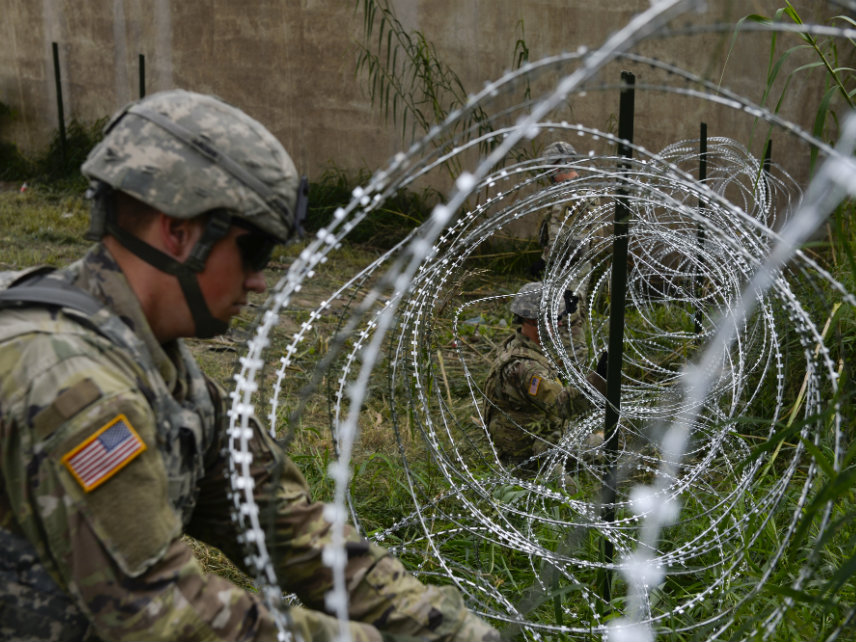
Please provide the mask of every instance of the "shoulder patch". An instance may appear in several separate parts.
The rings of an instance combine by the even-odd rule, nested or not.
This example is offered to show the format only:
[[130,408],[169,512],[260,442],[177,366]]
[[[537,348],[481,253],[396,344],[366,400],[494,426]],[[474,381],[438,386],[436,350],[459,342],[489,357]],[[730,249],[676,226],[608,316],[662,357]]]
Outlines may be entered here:
[[540,376],[536,375],[533,375],[530,380],[529,385],[528,392],[530,396],[536,396],[537,394],[542,380]]
[[125,416],[121,413],[62,457],[62,461],[85,491],[89,492],[106,481],[148,448]]

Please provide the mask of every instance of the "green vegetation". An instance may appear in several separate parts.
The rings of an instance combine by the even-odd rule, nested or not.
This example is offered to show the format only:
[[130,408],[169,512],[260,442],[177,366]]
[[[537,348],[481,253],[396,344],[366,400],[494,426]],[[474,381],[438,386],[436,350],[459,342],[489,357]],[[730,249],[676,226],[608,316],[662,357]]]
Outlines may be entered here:
[[[455,69],[441,58],[432,42],[419,30],[408,30],[398,18],[393,5],[389,0],[355,0],[355,7],[363,13],[363,36],[356,64],[356,72],[365,78],[365,85],[372,103],[384,117],[399,128],[402,140],[409,144],[429,133],[434,125],[445,122],[452,114],[462,115],[439,136],[432,139],[432,146],[442,148],[454,140],[457,145],[492,132],[495,125],[481,106],[467,103],[472,90],[466,87]],[[516,70],[529,62],[529,49],[525,39],[525,29],[522,19],[518,24],[520,36],[513,45],[512,66]],[[457,177],[462,169],[460,156],[454,155],[442,164],[451,177]],[[498,142],[492,137],[479,141],[478,150],[481,156],[487,155]],[[527,100],[532,97],[528,80],[521,88],[521,98]]]
[[0,233],[0,241],[3,245],[4,250],[0,259],[0,269],[10,270],[41,264],[60,266],[80,256],[89,244],[81,237],[88,227],[88,209],[82,198],[71,193],[61,195],[53,190],[42,190],[37,186],[25,192],[0,192],[0,219],[3,223]]
[[102,131],[107,119],[103,118],[90,123],[82,123],[73,119],[66,127],[65,137],[64,141],[58,132],[54,134],[49,145],[47,152],[34,160],[34,169],[37,181],[51,185],[55,189],[85,189],[88,182],[80,173],[80,167],[94,146],[102,137]]
[[[800,96],[815,102],[810,105],[816,112],[811,132],[814,136],[827,142],[834,142],[840,133],[843,115],[854,108],[853,98],[856,93],[856,70],[841,61],[852,60],[852,51],[846,57],[840,49],[841,44],[836,38],[830,37],[819,39],[811,33],[782,34],[772,30],[766,81],[760,104],[779,114],[785,97],[791,92],[798,91],[799,82],[802,76],[813,73],[821,73],[825,87],[819,96]],[[772,18],[757,14],[749,14],[739,21],[734,34],[736,38],[740,24],[746,22],[769,24],[776,22],[790,22],[798,26],[805,23],[790,1],[786,0],[785,6],[778,9]],[[812,60],[791,70],[781,83],[777,84],[780,75],[786,69],[791,58],[796,59],[806,51]],[[839,15],[830,20],[833,25],[852,28],[856,23],[851,16]],[[778,47],[782,38],[802,41],[780,53]],[[811,149],[811,166],[816,164],[818,149]],[[780,87],[776,104],[771,104],[774,87]],[[855,44],[850,40],[848,50]]]
[[[456,71],[440,59],[433,44],[418,30],[410,32],[402,25],[389,0],[356,0],[356,6],[363,9],[364,40],[357,61],[357,72],[365,74],[367,87],[373,104],[389,119],[400,128],[403,139],[412,141],[426,134],[433,125],[444,121],[449,114],[466,106],[468,93]],[[473,126],[480,134],[490,130],[488,115],[478,108],[469,112],[450,134],[472,130]],[[452,177],[460,173],[459,160],[453,159],[445,165]],[[434,145],[442,145],[445,141],[434,141]],[[515,52],[526,50],[522,48],[516,47]],[[520,54],[521,61],[526,54]]]
[[[61,194],[65,192],[85,190],[87,183],[86,179],[81,176],[79,169],[91,149],[102,137],[102,130],[106,122],[106,117],[89,123],[73,120],[67,125],[64,140],[58,129],[54,132],[46,150],[32,158],[25,157],[15,144],[0,141],[0,180],[9,181],[27,181],[32,184],[41,184],[43,188]],[[4,126],[16,118],[18,114],[11,108],[0,101],[0,137],[2,137]]]
[[[30,177],[30,163],[20,152],[17,146],[11,143],[0,140],[0,180],[22,180]],[[2,135],[4,127],[17,116],[16,111],[4,103],[0,102],[0,135]]]
[[[435,190],[427,188],[419,192],[403,190],[398,192],[373,211],[371,217],[353,229],[348,236],[349,243],[387,249],[404,239],[409,232],[426,220],[432,209],[440,200],[440,194]],[[368,169],[349,174],[339,168],[331,167],[324,171],[318,180],[310,183],[309,208],[304,226],[307,232],[314,232],[330,223],[337,208],[347,204],[351,199],[354,188],[368,183],[371,175]]]

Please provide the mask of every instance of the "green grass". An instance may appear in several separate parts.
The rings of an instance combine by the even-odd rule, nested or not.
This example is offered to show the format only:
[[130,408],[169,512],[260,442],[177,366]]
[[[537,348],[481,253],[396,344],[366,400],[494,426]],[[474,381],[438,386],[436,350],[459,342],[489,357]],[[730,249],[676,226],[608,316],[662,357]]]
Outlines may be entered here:
[[90,243],[81,238],[88,227],[88,209],[82,198],[72,194],[64,196],[46,195],[34,188],[22,193],[17,191],[0,192],[0,242],[4,247],[0,264],[0,269],[13,270],[40,264],[59,266],[82,255]]

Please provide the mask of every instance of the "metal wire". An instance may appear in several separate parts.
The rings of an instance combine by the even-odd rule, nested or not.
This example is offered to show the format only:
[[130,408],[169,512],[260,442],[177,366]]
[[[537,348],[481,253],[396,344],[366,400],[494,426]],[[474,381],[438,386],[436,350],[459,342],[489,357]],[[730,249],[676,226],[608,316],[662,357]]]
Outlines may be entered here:
[[[290,632],[247,471],[250,416],[266,416],[273,431],[297,424],[307,398],[330,383],[331,425],[339,457],[329,467],[336,495],[327,512],[335,537],[326,558],[335,575],[327,607],[345,623],[347,610],[341,529],[348,517],[350,469],[365,400],[381,394],[389,409],[390,437],[412,501],[412,511],[373,533],[373,539],[414,563],[417,576],[458,586],[476,612],[535,641],[561,632],[568,639],[650,640],[682,631],[710,639],[769,639],[791,603],[786,599],[758,614],[753,624],[738,620],[741,607],[755,598],[782,562],[818,473],[806,449],[833,434],[832,461],[840,462],[840,408],[835,404],[840,366],[831,358],[814,292],[823,291],[849,306],[856,300],[800,248],[855,185],[853,120],[848,117],[836,148],[814,137],[804,127],[690,71],[642,55],[634,50],[658,37],[692,37],[761,26],[705,22],[707,6],[698,2],[656,1],[597,50],[556,55],[506,74],[372,177],[310,242],[273,290],[235,379],[230,432],[235,518],[244,532],[250,565],[286,640]],[[480,327],[502,316],[516,288],[499,285],[491,294],[465,295],[481,251],[504,236],[516,236],[554,209],[585,213],[567,217],[546,262],[539,327],[547,356],[565,381],[591,401],[591,409],[571,422],[561,440],[522,468],[503,464],[485,427],[483,377],[492,354],[489,339],[472,339]],[[656,153],[634,144],[632,161],[616,157],[617,137],[590,124],[572,123],[570,104],[596,93],[615,94],[619,85],[606,75],[614,62],[647,70],[636,94],[729,113],[736,131],[762,125],[820,160],[806,192],[782,166],[765,164],[734,138],[719,136],[707,140],[707,178],[698,181],[699,141],[679,140]],[[428,221],[404,241],[329,295],[275,353],[269,349],[282,314],[354,227],[365,224],[392,194],[436,178],[451,159],[466,167]],[[607,342],[612,214],[620,189],[631,211],[625,336],[617,451],[608,452],[590,436],[603,428],[603,401],[585,379]],[[286,397],[290,372],[321,319],[339,315],[340,331],[312,364],[299,400]],[[576,353],[558,319],[564,291],[586,281],[585,330],[587,351]],[[586,153],[575,165],[577,178],[552,185],[546,179],[557,165],[539,153],[552,140],[568,140]],[[847,40],[853,30],[772,24],[759,33],[794,30]],[[620,473],[608,521],[600,489],[610,469]],[[466,113],[478,107],[491,116],[490,127],[466,130]],[[817,571],[808,559],[794,576],[792,590],[806,586]],[[604,600],[597,578],[609,576],[620,599]],[[799,395],[785,385],[796,372],[805,377]],[[617,561],[603,561],[602,542],[613,544]],[[831,514],[827,505],[813,537],[820,538]],[[522,86],[544,90],[520,101]],[[758,399],[775,400],[759,416]],[[420,474],[430,461],[431,481]],[[690,14],[693,24],[676,24]]]

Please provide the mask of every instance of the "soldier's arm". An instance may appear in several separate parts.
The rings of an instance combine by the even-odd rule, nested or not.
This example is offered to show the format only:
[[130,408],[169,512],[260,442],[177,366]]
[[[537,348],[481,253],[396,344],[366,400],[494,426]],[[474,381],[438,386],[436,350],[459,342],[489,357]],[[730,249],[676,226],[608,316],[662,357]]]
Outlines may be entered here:
[[557,401],[563,389],[562,384],[555,379],[548,371],[535,361],[530,359],[514,359],[504,366],[501,376],[501,382],[506,388],[508,394],[519,402],[534,406],[547,414],[554,415],[559,415]]
[[550,228],[552,216],[549,210],[542,219],[538,231],[538,238],[539,246],[543,248],[547,248],[551,241]]
[[[1,442],[3,484],[8,493],[15,523],[34,546],[42,562],[71,603],[84,613],[98,638],[116,640],[276,640],[275,623],[257,595],[248,592],[215,575],[206,575],[187,545],[180,539],[181,525],[167,498],[168,481],[158,450],[155,420],[147,403],[134,384],[133,368],[114,353],[94,361],[85,354],[100,348],[48,337],[0,350],[0,363],[18,358],[20,380],[31,382],[16,398],[5,390]],[[131,436],[124,454],[111,461],[90,448],[94,434],[119,419]],[[297,610],[295,619],[305,639],[329,639],[337,628],[333,619]],[[69,454],[80,453],[102,463],[103,479],[87,470],[85,463],[71,461]],[[356,640],[379,640],[380,635],[369,627],[353,631]],[[9,405],[21,410],[11,414]]]
[[547,414],[558,416],[567,419],[588,408],[589,402],[579,389],[570,385],[566,386],[550,376],[548,372],[536,362],[528,359],[519,359],[509,363],[504,373],[504,379],[514,390],[514,394],[519,400],[537,407]]
[[[468,611],[459,592],[451,587],[437,587],[422,584],[382,547],[363,540],[351,526],[346,526],[346,583],[349,588],[349,618],[366,623],[388,634],[418,637],[424,640],[499,640],[498,632]],[[305,479],[292,461],[268,435],[255,424],[255,436],[251,443],[255,496],[262,520],[267,516],[274,520],[267,541],[283,589],[296,593],[308,608],[325,611],[325,595],[332,587],[332,572],[322,561],[323,548],[331,541],[331,526],[323,515],[324,505],[311,499]],[[221,460],[211,471],[202,486],[191,532],[219,547],[234,560],[243,560],[244,554],[236,540],[234,527],[229,520],[230,506],[226,498],[225,460]]]

